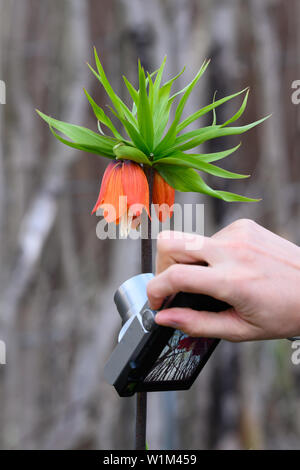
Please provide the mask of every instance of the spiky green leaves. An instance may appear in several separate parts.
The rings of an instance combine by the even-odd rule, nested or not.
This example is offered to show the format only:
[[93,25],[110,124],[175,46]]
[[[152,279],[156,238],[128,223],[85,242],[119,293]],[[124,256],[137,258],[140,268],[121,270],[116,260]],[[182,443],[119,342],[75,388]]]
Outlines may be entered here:
[[161,154],[165,150],[171,147],[175,140],[178,133],[177,127],[181,118],[183,110],[188,98],[190,95],[193,89],[205,71],[208,66],[210,61],[205,61],[195,77],[189,85],[179,92],[184,94],[183,95],[176,110],[174,120],[165,136],[155,149],[154,152],[157,155]]
[[[110,158],[114,157],[113,147],[117,144],[117,140],[110,137],[105,137],[101,136],[89,129],[79,126],[63,122],[52,118],[37,110],[38,114],[48,123],[52,132],[56,138],[66,145],[81,150],[105,156]],[[54,128],[72,140],[69,141],[59,136],[54,130]]]
[[160,163],[157,169],[162,177],[166,180],[169,185],[182,192],[198,192],[206,194],[210,196],[218,198],[228,202],[256,202],[260,200],[249,198],[228,192],[215,190],[209,187],[195,170],[191,168],[184,168],[181,166],[170,166]]
[[[207,185],[196,170],[219,177],[239,179],[249,177],[222,169],[211,163],[228,156],[237,150],[239,146],[222,152],[208,154],[186,153],[209,140],[230,135],[238,135],[246,132],[261,123],[267,118],[239,127],[230,127],[245,111],[249,93],[249,88],[215,101],[215,95],[212,103],[200,109],[181,121],[185,105],[192,91],[209,65],[209,61],[205,61],[192,81],[178,92],[171,94],[173,84],[184,71],[184,69],[176,76],[161,85],[166,58],[163,61],[159,69],[151,74],[145,72],[140,63],[138,65],[138,90],[123,76],[124,82],[132,100],[131,110],[114,91],[107,78],[95,48],[94,50],[96,69],[89,67],[106,91],[112,103],[112,114],[122,126],[123,132],[118,129],[111,119],[95,102],[85,89],[85,93],[97,119],[99,134],[85,128],[61,122],[39,112],[40,116],[49,124],[51,130],[57,139],[71,147],[112,158],[131,160],[144,165],[152,165],[171,186],[180,191],[196,191],[228,201],[251,201],[255,200],[223,191],[216,191]],[[238,111],[223,124],[217,124],[215,110],[221,105],[241,95],[245,95]],[[213,112],[213,122],[210,126],[182,133],[188,126],[209,112]],[[167,129],[172,104],[177,97],[181,97],[175,111],[174,119]],[[65,135],[69,140],[62,137],[56,131]],[[106,135],[107,129],[113,136]]]
[[[153,116],[152,112],[153,106],[153,86],[151,89],[151,94],[149,91],[149,96],[147,95],[146,84],[146,79],[144,70],[139,61],[138,65],[139,71],[139,91],[137,103],[137,113],[138,125],[139,131],[141,135],[147,146],[148,152],[152,152],[153,150],[154,133],[153,124]],[[151,83],[152,83],[151,77],[150,79]]]

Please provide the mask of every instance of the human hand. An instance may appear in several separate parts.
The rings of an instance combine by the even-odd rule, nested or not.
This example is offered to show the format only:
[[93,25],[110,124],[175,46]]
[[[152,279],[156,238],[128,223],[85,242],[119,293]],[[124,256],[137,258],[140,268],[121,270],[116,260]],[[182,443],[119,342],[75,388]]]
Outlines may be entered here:
[[191,309],[173,308],[162,310],[156,314],[156,322],[161,325],[169,326],[179,329],[193,337],[213,337],[226,339],[230,341],[242,341],[292,337],[300,334],[300,248],[248,219],[240,219],[210,237],[165,231],[160,233],[157,242],[156,275],[148,284],[147,292],[151,308],[156,310],[160,308],[164,298],[180,291],[206,294],[226,302],[233,307],[220,313],[213,312],[197,311]]

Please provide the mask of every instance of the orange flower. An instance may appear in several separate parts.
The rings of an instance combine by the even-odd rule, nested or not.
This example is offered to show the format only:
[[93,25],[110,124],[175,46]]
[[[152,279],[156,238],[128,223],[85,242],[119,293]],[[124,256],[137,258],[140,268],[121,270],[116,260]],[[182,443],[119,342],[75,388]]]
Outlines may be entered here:
[[175,189],[170,186],[160,175],[157,171],[154,172],[153,187],[153,193],[152,200],[155,205],[155,209],[157,216],[161,222],[165,222],[167,217],[171,218],[173,213],[173,206],[175,199]]
[[149,188],[146,176],[140,165],[129,160],[123,161],[118,160],[110,163],[106,169],[102,181],[99,195],[97,201],[93,209],[92,214],[100,208],[104,209],[104,217],[108,223],[113,222],[121,225],[121,234],[128,234],[130,227],[135,227],[138,225],[143,208],[144,208],[149,216]]

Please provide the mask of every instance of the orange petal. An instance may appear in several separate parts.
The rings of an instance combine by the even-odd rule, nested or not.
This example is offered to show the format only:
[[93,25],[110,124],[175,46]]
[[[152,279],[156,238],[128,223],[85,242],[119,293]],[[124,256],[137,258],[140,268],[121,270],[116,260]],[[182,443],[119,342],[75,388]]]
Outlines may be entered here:
[[126,212],[127,208],[125,203],[125,199],[122,184],[122,165],[115,165],[111,172],[108,180],[105,194],[102,202],[99,207],[104,208],[104,217],[108,223],[114,222],[120,218]]
[[92,211],[92,214],[97,211],[100,206],[104,201],[105,196],[107,189],[108,183],[111,173],[116,166],[121,164],[121,162],[115,160],[111,162],[110,162],[105,171],[102,180],[99,195],[96,203]]
[[[134,162],[130,161],[124,161],[122,167],[122,182],[124,193],[127,197],[127,207],[130,208],[130,206],[137,205],[144,207],[150,218],[149,209],[149,188],[147,179],[145,174],[143,170],[140,165]],[[133,210],[131,215],[135,216],[139,216],[141,214],[141,210],[138,208]]]
[[152,200],[154,205],[155,203],[155,208],[157,216],[162,223],[167,219],[167,217],[171,218],[173,214],[173,210],[172,207],[174,203],[175,199],[175,189],[170,186],[161,176],[157,171],[154,172],[153,187],[153,193]]

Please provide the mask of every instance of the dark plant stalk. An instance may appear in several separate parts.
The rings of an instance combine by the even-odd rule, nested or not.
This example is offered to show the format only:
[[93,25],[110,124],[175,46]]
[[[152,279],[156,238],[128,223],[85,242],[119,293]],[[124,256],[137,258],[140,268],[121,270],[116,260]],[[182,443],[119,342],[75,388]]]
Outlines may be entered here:
[[[147,413],[147,392],[141,392],[137,393],[136,408],[136,425],[135,448],[137,450],[146,450],[146,435]],[[152,250],[151,227],[151,220],[148,219],[148,228],[147,233],[143,233],[143,237],[141,239],[141,273],[147,273],[152,272]],[[149,187],[149,191],[150,213],[151,213],[152,192],[153,180],[153,169],[150,167],[145,167],[145,173],[147,177]]]

